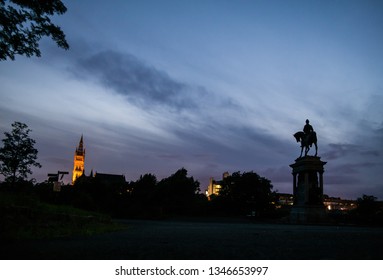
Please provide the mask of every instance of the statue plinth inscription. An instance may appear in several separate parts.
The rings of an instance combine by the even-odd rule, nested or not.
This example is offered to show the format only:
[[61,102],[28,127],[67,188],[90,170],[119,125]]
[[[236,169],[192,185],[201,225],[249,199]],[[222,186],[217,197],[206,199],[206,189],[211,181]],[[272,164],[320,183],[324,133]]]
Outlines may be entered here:
[[293,177],[293,186],[294,202],[290,217],[290,222],[301,223],[320,222],[325,220],[325,208],[323,204],[323,180],[324,166],[326,162],[321,161],[319,156],[305,156],[297,159],[289,166],[294,170],[292,171]]

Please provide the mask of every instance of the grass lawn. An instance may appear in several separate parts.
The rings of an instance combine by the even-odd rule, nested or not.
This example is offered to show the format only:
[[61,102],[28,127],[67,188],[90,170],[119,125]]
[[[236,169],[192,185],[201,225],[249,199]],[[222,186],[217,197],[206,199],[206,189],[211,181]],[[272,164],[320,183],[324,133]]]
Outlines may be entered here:
[[83,235],[90,235],[122,229],[123,226],[113,223],[109,216],[93,212],[81,210],[70,206],[62,205],[54,205],[40,202],[38,198],[33,195],[25,193],[18,193],[0,192],[0,239],[11,239],[15,240],[26,239],[41,239]]

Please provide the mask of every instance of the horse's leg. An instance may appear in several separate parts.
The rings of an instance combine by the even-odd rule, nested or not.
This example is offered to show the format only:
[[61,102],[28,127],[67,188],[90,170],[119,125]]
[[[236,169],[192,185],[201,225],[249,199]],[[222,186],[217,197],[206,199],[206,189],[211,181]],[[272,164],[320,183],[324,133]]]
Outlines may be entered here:
[[302,157],[303,150],[304,146],[301,147],[301,152],[300,157]]
[[305,155],[306,157],[310,149],[308,145],[307,144],[305,151]]
[[316,142],[314,142],[315,148],[315,156],[317,156],[318,147]]

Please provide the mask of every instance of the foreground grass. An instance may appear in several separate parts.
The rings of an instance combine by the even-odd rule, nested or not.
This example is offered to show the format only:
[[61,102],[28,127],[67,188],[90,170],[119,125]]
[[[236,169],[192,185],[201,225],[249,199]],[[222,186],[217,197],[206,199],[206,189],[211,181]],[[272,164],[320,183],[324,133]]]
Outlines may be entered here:
[[0,239],[40,239],[64,237],[77,236],[88,236],[100,233],[121,230],[123,226],[112,222],[109,216],[93,212],[81,210],[73,207],[60,205],[54,205],[40,202],[35,196],[29,194],[0,192]]

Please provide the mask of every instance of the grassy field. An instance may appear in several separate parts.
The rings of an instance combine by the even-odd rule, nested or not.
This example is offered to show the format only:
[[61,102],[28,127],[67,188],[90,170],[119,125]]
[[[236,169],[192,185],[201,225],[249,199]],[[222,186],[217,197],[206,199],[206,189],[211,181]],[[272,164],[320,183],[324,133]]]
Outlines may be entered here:
[[3,239],[23,240],[28,239],[41,239],[72,236],[87,236],[100,233],[118,230],[123,227],[112,222],[109,216],[97,213],[81,210],[73,207],[62,205],[54,205],[40,202],[36,196],[25,193],[18,193],[0,192],[0,238]]

